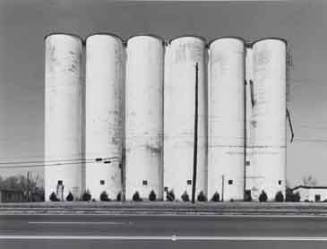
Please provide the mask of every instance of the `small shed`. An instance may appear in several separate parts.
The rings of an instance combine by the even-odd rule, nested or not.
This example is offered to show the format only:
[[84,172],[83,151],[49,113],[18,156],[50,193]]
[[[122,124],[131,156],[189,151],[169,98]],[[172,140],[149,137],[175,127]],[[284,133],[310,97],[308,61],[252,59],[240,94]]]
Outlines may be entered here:
[[294,193],[298,192],[300,196],[300,201],[305,201],[316,202],[327,201],[327,186],[310,186],[300,185],[293,188],[292,191]]

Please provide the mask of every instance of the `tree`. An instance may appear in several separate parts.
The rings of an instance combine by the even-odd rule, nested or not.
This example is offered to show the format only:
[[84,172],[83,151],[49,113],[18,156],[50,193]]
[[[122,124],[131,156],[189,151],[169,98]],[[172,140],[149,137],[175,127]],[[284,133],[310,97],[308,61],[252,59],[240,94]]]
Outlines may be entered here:
[[268,198],[268,197],[265,191],[263,189],[259,197],[259,201],[262,202],[266,202]]
[[9,190],[19,191],[23,193],[24,193],[26,200],[31,201],[44,201],[44,192],[43,183],[40,179],[38,175],[35,177],[31,177],[27,178],[26,176],[22,175],[18,175],[14,176],[10,176],[6,178],[4,178],[0,177],[0,189]]

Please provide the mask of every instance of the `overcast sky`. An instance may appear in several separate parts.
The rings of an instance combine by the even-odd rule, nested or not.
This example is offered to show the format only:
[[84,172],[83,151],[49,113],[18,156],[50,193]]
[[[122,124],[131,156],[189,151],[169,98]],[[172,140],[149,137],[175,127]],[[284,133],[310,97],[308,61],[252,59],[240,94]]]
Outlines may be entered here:
[[[203,36],[209,40],[221,36],[240,36],[250,41],[269,36],[283,37],[289,41],[294,64],[291,70],[291,90],[289,106],[293,119],[296,139],[288,148],[288,166],[287,173],[289,181],[292,185],[300,183],[303,176],[312,174],[321,185],[327,185],[327,85],[326,81],[327,65],[327,4],[318,3],[272,2],[257,3],[253,2],[174,2],[130,2],[112,3],[108,1],[64,0],[49,1],[37,0],[0,0],[0,162],[26,160],[39,160],[43,159],[44,109],[44,48],[43,37],[50,32],[70,32],[84,37],[91,32],[113,32],[124,38],[139,33],[154,33],[167,39],[187,33],[192,33]],[[6,174],[23,173],[27,170],[7,170],[1,169],[0,173]]]

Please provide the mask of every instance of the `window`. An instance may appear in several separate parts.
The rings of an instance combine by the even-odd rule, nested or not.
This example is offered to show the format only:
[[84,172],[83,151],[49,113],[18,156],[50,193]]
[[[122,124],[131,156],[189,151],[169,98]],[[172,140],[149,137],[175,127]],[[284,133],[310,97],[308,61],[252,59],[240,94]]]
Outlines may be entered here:
[[282,180],[279,180],[278,183],[278,185],[281,185],[282,184]]
[[105,181],[104,180],[100,180],[100,185],[105,185]]
[[63,185],[63,181],[62,180],[58,180],[57,184],[59,185]]
[[187,180],[187,185],[192,185],[192,180]]
[[250,166],[250,161],[246,161],[246,166]]
[[148,185],[148,181],[147,180],[143,180],[142,183],[144,186]]
[[233,180],[228,180],[228,184],[231,185],[233,184]]

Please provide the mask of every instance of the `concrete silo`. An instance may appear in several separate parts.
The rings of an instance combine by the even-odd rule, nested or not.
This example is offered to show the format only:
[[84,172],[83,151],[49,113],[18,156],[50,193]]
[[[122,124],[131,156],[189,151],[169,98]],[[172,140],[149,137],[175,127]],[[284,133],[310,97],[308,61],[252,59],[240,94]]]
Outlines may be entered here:
[[192,193],[194,138],[195,100],[196,63],[198,63],[198,136],[196,190],[196,198],[202,191],[206,196],[207,192],[207,81],[206,77],[207,73],[207,63],[206,44],[204,39],[193,36],[185,36],[171,40],[166,48],[165,67],[164,109],[164,186],[166,191],[173,191],[176,199],[180,199],[185,191],[191,199]]
[[95,34],[88,37],[86,41],[86,109],[85,146],[86,188],[90,191],[92,198],[99,199],[102,192],[105,191],[111,199],[116,199],[117,195],[122,192],[122,161],[123,129],[124,125],[123,121],[124,79],[124,68],[125,50],[122,40],[114,35],[106,34]]
[[245,87],[245,44],[243,40],[236,38],[221,38],[211,42],[209,49],[209,145],[208,158],[209,162],[208,167],[208,195],[210,199],[215,193],[219,193],[221,199],[226,200],[242,200],[244,195],[245,173]]
[[251,186],[254,190],[260,192],[263,190],[267,193],[269,199],[274,199],[277,192],[280,191],[285,195],[286,153],[286,44],[283,40],[277,39],[265,39],[253,43],[253,103],[251,127],[253,130],[253,140],[252,161],[249,167],[253,164],[255,171],[256,181],[254,182],[256,186]]
[[254,97],[253,80],[253,53],[252,44],[248,44],[246,51],[246,187],[245,191],[247,197],[251,196],[254,200],[258,199],[261,191],[258,187],[262,178],[258,175],[258,171],[255,164],[253,162],[253,149],[254,139],[253,134],[254,128],[253,123],[254,125],[253,118]]
[[162,136],[163,130],[163,74],[164,52],[163,40],[153,36],[143,35],[131,37],[127,43],[126,80],[125,124],[126,148],[126,200],[132,199],[137,190],[142,198],[147,199],[152,189],[155,193],[157,198],[162,199],[163,195],[163,168],[163,140]]
[[83,156],[82,144],[83,96],[82,71],[82,40],[74,35],[64,34],[50,34],[45,39],[45,141],[45,164],[50,164],[47,162],[57,162],[45,167],[45,199],[49,201],[49,196],[53,191],[60,199],[64,199],[70,191],[76,197],[80,196],[82,188],[82,166],[81,164]]

